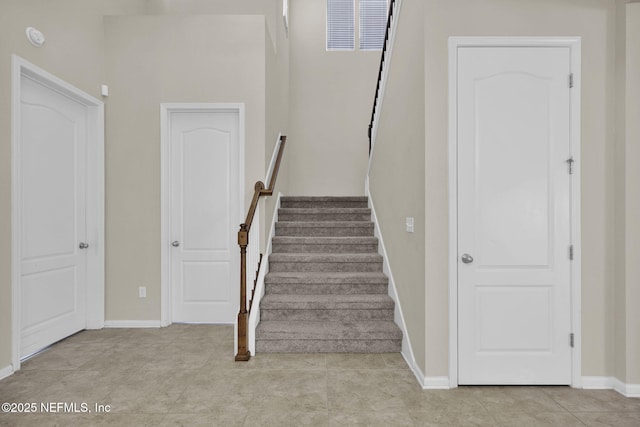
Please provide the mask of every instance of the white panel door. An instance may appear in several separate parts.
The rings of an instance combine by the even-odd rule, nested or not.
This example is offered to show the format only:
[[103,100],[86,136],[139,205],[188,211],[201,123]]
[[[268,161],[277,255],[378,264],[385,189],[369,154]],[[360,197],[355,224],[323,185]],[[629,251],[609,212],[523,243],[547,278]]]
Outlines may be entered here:
[[170,116],[171,194],[170,230],[171,240],[171,255],[172,322],[214,323],[233,323],[237,314],[239,301],[238,265],[239,251],[236,238],[239,221],[238,205],[239,183],[239,112],[172,112]]
[[23,75],[21,81],[20,178],[21,192],[20,196],[22,217],[20,265],[21,270],[20,285],[20,357],[24,357],[86,327],[87,250],[78,246],[86,241],[86,214],[87,122],[88,116],[87,107]]
[[459,384],[571,384],[570,313],[570,178],[567,161],[570,156],[570,50],[562,47],[470,47],[458,49],[458,311]]

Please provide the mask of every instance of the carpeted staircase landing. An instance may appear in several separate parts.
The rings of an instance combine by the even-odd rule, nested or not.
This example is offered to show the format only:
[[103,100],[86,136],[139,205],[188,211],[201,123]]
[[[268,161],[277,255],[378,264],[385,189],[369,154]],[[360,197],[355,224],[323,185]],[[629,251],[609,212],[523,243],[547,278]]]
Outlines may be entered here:
[[402,333],[394,321],[394,302],[388,295],[388,278],[382,273],[382,258],[377,252],[378,245],[366,197],[282,197],[278,215],[272,253],[269,258],[270,270],[265,279],[265,295],[260,303],[261,319],[256,331],[256,352],[345,352],[364,353],[401,352]]

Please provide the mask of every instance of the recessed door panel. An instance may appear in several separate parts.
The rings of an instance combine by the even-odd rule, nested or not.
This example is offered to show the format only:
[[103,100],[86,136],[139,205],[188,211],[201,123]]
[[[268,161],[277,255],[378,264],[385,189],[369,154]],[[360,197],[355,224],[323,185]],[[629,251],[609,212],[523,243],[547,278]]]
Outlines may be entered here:
[[183,134],[183,159],[182,170],[184,174],[182,186],[183,201],[184,249],[189,250],[229,250],[230,213],[228,208],[230,204],[230,196],[229,192],[231,181],[229,160],[230,156],[231,133],[212,129],[197,129]]
[[[549,190],[549,146],[551,142],[549,117],[551,112],[550,97],[550,79],[525,73],[506,72],[479,79],[474,84],[476,105],[475,132],[476,170],[475,189],[478,200],[477,224],[478,246],[476,258],[479,266],[498,267],[549,266],[549,238],[552,231],[548,228],[553,224],[548,215],[554,210]],[[518,129],[518,135],[514,135],[513,129]]]

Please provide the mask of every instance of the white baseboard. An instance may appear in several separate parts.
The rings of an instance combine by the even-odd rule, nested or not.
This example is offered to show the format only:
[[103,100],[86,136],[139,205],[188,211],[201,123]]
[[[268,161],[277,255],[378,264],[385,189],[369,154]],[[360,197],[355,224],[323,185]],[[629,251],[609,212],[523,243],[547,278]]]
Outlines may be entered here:
[[422,387],[425,390],[434,390],[451,389],[449,377],[443,376],[439,376],[437,377],[425,377]]
[[1,380],[8,377],[14,373],[13,367],[10,365],[0,369],[0,380]]
[[410,368],[414,374],[418,382],[423,390],[436,390],[451,389],[449,377],[444,376],[440,377],[426,377],[422,372],[420,368],[415,362],[411,363],[404,353],[401,353]]
[[582,387],[585,389],[612,389],[625,396],[626,397],[640,397],[640,384],[627,384],[614,377],[596,376],[582,376]]
[[110,320],[104,322],[104,327],[107,328],[158,328],[162,327],[161,320]]

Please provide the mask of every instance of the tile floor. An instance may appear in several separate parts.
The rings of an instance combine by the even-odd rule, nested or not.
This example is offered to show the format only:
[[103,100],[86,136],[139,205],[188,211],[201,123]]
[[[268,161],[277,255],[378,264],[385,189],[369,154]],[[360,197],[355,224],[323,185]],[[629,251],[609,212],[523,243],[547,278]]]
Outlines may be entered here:
[[[640,426],[640,399],[625,398],[614,391],[586,391],[560,387],[461,387],[453,390],[423,391],[399,354],[354,355],[350,354],[260,354],[247,363],[233,362],[233,328],[228,326],[190,325],[173,325],[163,329],[107,329],[76,334],[24,363],[20,371],[0,382],[0,402],[28,403],[45,404],[55,408],[58,402],[76,405],[77,411],[83,411],[83,402],[92,413],[62,413],[0,414],[0,426],[28,425],[37,426],[113,425],[118,426],[290,426],[309,425],[328,426],[349,425],[402,426]],[[110,405],[110,412],[96,413],[95,404]]]

